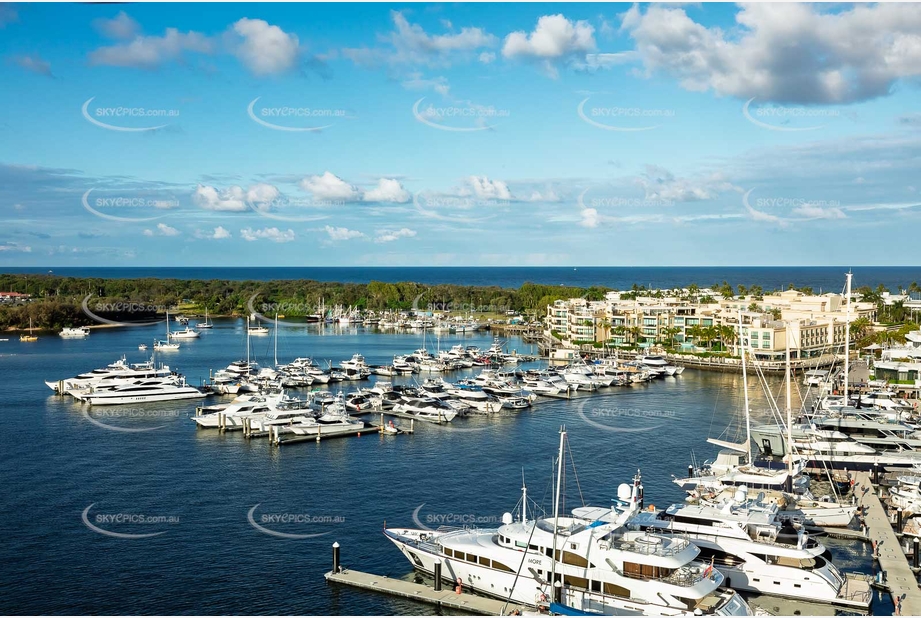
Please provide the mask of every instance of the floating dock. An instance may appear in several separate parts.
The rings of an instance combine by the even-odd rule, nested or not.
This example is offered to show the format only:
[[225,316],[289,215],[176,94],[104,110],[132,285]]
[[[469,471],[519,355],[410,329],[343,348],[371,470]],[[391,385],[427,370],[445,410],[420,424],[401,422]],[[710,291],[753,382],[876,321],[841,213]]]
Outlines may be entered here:
[[458,594],[452,589],[437,591],[423,584],[345,569],[335,572],[326,572],[325,577],[328,582],[346,585],[366,590],[371,590],[441,607],[464,611],[475,614],[496,616],[507,615],[514,611],[522,612],[525,608],[520,604],[502,601],[465,592]]
[[888,516],[871,482],[870,474],[866,472],[856,472],[855,491],[865,511],[865,523],[868,536],[874,544],[874,553],[881,569],[885,574],[885,583],[896,607],[896,615],[921,616],[921,593],[915,576],[904,553]]

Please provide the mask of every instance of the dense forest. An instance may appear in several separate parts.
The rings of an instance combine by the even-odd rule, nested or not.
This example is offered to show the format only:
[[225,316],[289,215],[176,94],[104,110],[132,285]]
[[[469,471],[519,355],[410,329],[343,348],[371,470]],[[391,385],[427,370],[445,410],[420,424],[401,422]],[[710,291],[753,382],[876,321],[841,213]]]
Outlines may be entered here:
[[584,296],[591,299],[602,299],[608,288],[586,288],[542,285],[527,283],[516,289],[454,285],[425,285],[411,282],[389,283],[375,281],[365,284],[323,282],[308,280],[244,281],[211,280],[70,278],[53,275],[24,275],[0,274],[0,291],[31,294],[32,302],[0,306],[0,329],[28,327],[30,317],[36,328],[55,328],[95,324],[94,320],[83,310],[83,302],[94,313],[111,320],[142,321],[168,308],[194,306],[196,312],[208,310],[211,315],[241,315],[249,313],[250,300],[255,311],[271,314],[275,311],[294,318],[316,313],[321,303],[330,308],[337,305],[372,310],[407,310],[412,308],[446,310],[461,312],[500,312],[510,310],[527,313],[543,313],[545,306],[558,299]]

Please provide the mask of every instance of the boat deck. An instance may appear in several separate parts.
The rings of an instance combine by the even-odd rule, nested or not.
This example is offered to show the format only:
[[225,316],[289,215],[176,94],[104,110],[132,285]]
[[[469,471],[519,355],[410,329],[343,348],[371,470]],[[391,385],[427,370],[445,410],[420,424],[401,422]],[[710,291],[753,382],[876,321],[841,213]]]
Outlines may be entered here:
[[414,600],[420,602],[467,612],[475,614],[496,616],[507,615],[516,610],[520,613],[525,608],[519,604],[513,603],[507,604],[503,601],[480,596],[465,592],[458,594],[446,584],[444,590],[436,591],[432,588],[418,583],[346,569],[342,569],[339,573],[327,572],[324,577],[329,582],[351,586],[366,590],[371,590]]

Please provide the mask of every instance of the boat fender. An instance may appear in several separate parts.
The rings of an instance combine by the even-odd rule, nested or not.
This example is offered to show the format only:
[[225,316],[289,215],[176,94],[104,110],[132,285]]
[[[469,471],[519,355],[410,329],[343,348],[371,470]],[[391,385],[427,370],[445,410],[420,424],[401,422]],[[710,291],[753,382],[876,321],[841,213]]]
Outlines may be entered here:
[[647,510],[650,512],[656,511],[655,510],[655,506],[651,504],[650,504]]

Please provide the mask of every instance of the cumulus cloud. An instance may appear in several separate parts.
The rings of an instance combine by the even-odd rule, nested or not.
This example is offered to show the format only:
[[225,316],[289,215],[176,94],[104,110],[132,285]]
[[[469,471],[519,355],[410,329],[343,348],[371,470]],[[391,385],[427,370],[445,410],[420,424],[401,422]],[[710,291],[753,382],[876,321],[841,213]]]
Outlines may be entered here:
[[678,177],[666,169],[658,166],[647,165],[644,173],[637,177],[636,182],[645,189],[645,200],[657,200],[665,202],[690,202],[714,199],[722,192],[736,189],[733,185],[717,174],[699,178],[686,178]]
[[232,238],[232,234],[225,228],[221,226],[217,226],[212,231],[202,230],[196,230],[195,237],[200,239],[219,240]]
[[212,186],[199,184],[193,194],[193,203],[206,210],[240,212],[249,209],[248,202],[261,208],[276,199],[281,194],[275,186],[264,183],[258,183],[245,190],[241,187],[234,185],[224,189],[218,189]]
[[406,228],[402,228],[394,231],[379,231],[377,236],[374,241],[376,243],[385,243],[394,241],[403,238],[409,238],[414,237],[418,234],[416,231]]
[[487,64],[492,63],[496,58],[495,52],[484,51],[479,54],[478,59],[480,63]]
[[35,73],[49,77],[53,77],[50,63],[36,54],[28,55],[15,56],[12,60],[15,64],[24,69]]
[[399,181],[395,179],[381,178],[376,187],[365,192],[363,197],[364,201],[384,203],[405,203],[409,201],[412,196],[405,189]]
[[327,225],[323,228],[332,242],[333,241],[339,241],[365,237],[365,234],[356,230],[351,230],[345,227],[335,227]]
[[595,228],[600,224],[601,218],[596,208],[584,208],[581,212],[581,216],[580,225],[589,228]]
[[280,27],[270,24],[264,20],[243,18],[233,24],[232,31],[242,39],[234,45],[234,53],[249,70],[256,75],[268,75],[281,73],[289,70],[295,65],[299,51],[299,41],[296,35],[283,31]]
[[299,182],[299,186],[304,190],[312,194],[314,198],[324,200],[355,201],[360,198],[360,191],[356,188],[334,174],[326,170],[325,174],[311,176],[304,178]]
[[416,72],[411,74],[401,82],[402,87],[412,90],[432,90],[443,96],[448,96],[450,89],[447,78],[442,76],[430,78],[424,78],[421,73]]
[[170,237],[180,235],[180,230],[163,223],[158,223],[155,229],[144,229],[143,234],[148,237],[159,236],[166,236]]
[[122,40],[129,39],[139,32],[140,28],[137,22],[123,11],[121,11],[112,19],[100,18],[93,21],[93,27],[104,36],[111,39]]
[[270,228],[258,229],[247,228],[241,229],[240,234],[243,239],[247,241],[255,241],[261,239],[269,240],[274,242],[281,243],[290,242],[296,239],[294,231],[290,229],[283,231],[276,227]]
[[554,61],[577,58],[595,50],[594,28],[586,21],[571,21],[561,14],[541,16],[533,32],[516,31],[507,35],[502,50],[503,56],[510,59],[520,58],[540,61],[549,74],[556,76],[558,72]]
[[707,27],[691,19],[683,8],[652,4],[644,10],[636,4],[622,15],[621,31],[632,37],[647,74],[664,73],[676,78],[684,89],[695,91],[713,90],[717,95],[784,103],[827,104],[851,103],[888,95],[897,81],[921,76],[921,4],[864,4],[847,7],[784,3],[782,4],[744,4],[735,15],[736,28]]
[[[364,47],[343,49],[343,55],[354,63],[365,66],[372,66],[384,63],[394,65],[399,64],[439,66],[448,65],[455,56],[471,54],[478,49],[496,46],[497,38],[478,27],[464,27],[458,32],[451,32],[435,35],[428,34],[420,25],[409,22],[401,11],[392,11],[391,16],[394,26],[394,31],[380,38],[389,45],[385,47],[373,48]],[[442,24],[451,30],[450,24]]]
[[15,252],[32,253],[32,246],[23,245],[13,242],[5,242],[0,244],[0,252]]
[[136,36],[129,42],[99,48],[89,53],[90,64],[97,65],[149,69],[154,69],[167,62],[180,59],[185,52],[212,53],[214,46],[213,42],[205,35],[192,31],[184,33],[175,28],[167,28],[163,36]]
[[506,183],[500,180],[491,180],[485,176],[469,176],[468,181],[476,197],[482,199],[490,199],[509,200],[513,199],[512,195]]

